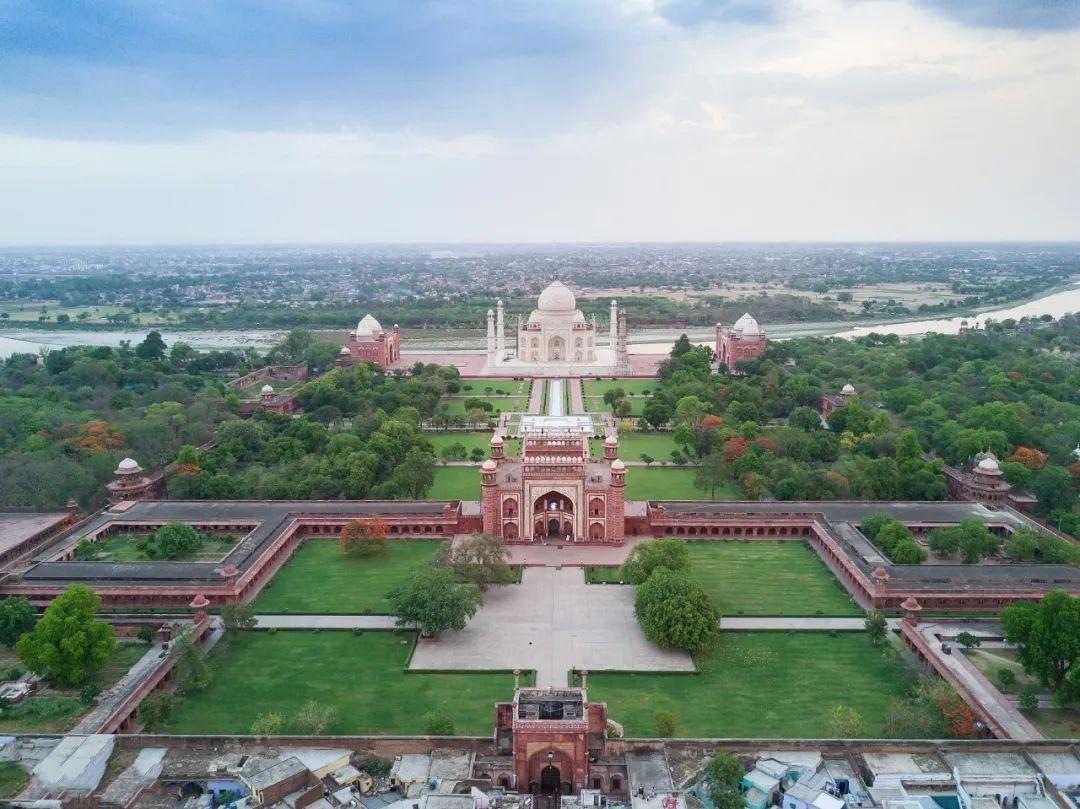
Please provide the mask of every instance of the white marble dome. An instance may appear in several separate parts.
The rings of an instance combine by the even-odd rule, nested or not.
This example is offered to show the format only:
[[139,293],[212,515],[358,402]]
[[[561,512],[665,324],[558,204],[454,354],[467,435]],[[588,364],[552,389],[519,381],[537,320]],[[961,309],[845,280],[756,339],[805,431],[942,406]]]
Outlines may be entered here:
[[995,475],[1001,474],[999,463],[992,457],[985,457],[980,460],[976,466],[977,471],[982,474]]
[[748,313],[744,313],[744,315],[739,318],[734,325],[733,330],[748,338],[756,337],[760,335],[762,330],[755,318]]
[[364,316],[358,323],[355,333],[358,337],[363,336],[369,336],[383,331],[380,323],[369,313]]
[[851,395],[856,393],[854,386],[849,383],[845,384],[841,390],[841,393],[847,395]]
[[117,468],[117,473],[132,473],[141,471],[141,467],[139,465],[134,459],[127,457],[120,461]]
[[573,313],[576,308],[576,299],[572,291],[563,282],[556,280],[543,290],[537,301],[537,308],[539,312],[555,314],[559,313],[568,314]]
[[265,384],[261,389],[261,394],[272,394],[274,391],[273,387],[269,384]]

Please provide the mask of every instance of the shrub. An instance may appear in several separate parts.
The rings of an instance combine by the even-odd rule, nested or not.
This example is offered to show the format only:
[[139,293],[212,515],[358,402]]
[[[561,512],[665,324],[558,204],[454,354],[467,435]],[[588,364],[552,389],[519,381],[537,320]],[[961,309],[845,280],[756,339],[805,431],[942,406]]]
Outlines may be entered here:
[[1038,708],[1038,698],[1035,692],[1029,689],[1021,693],[1019,699],[1020,708],[1026,711],[1032,711]]
[[669,539],[647,540],[636,545],[624,561],[620,569],[620,577],[624,580],[636,585],[644,583],[654,571],[662,567],[675,572],[688,571],[690,565],[688,547],[682,539]]
[[269,712],[265,714],[260,713],[253,722],[250,731],[252,735],[263,736],[279,735],[284,727],[284,719],[280,713]]
[[996,671],[996,678],[1000,687],[1004,689],[1008,689],[1015,685],[1016,681],[1015,673],[1011,669],[1003,668]]
[[666,710],[656,710],[653,715],[654,726],[658,736],[662,738],[670,738],[674,736],[677,724],[676,718],[673,712]]
[[678,648],[696,654],[708,649],[717,638],[719,627],[719,614],[701,584],[687,574],[660,568],[653,573],[644,584],[638,586],[635,598],[635,613],[646,637],[662,646]]
[[80,701],[86,705],[92,705],[96,699],[101,690],[100,686],[95,682],[92,681],[85,684],[80,691]]
[[270,627],[266,630],[268,635],[273,635],[277,633],[278,629],[277,627]]
[[155,633],[153,629],[149,627],[142,627],[138,632],[137,639],[142,642],[149,644],[153,643],[155,637]]
[[424,714],[423,720],[426,735],[435,736],[451,736],[455,735],[455,727],[452,720],[440,709],[435,709]]

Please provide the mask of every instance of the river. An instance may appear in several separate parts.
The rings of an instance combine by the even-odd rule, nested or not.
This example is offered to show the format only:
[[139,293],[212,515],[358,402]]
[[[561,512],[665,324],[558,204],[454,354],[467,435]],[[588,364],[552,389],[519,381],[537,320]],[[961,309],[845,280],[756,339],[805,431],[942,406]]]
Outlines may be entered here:
[[[912,336],[930,333],[957,334],[962,320],[983,327],[988,319],[998,321],[1048,315],[1057,319],[1066,313],[1080,313],[1080,283],[1073,286],[1030,301],[1002,308],[983,310],[965,316],[880,323],[853,327],[848,323],[837,322],[770,324],[768,330],[771,337],[780,339],[799,336],[828,335],[850,338],[874,333]],[[36,353],[40,350],[79,345],[101,345],[118,346],[123,339],[138,345],[149,329],[96,331],[64,330],[45,331],[13,328],[0,333],[0,360],[16,353]],[[180,340],[197,349],[267,349],[284,338],[285,330],[255,330],[187,331],[159,329],[167,345]],[[668,353],[673,342],[685,330],[695,343],[710,345],[715,341],[711,330],[658,329],[630,337],[633,353]],[[450,345],[438,345],[438,340],[420,331],[411,347],[408,333],[403,340],[405,350],[450,350]],[[475,349],[482,347],[482,337],[478,329]]]

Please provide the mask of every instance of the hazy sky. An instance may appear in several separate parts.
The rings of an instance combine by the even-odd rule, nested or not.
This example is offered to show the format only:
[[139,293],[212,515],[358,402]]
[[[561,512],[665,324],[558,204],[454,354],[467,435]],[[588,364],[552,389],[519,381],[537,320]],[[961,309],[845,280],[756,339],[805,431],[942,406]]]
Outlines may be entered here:
[[353,0],[0,0],[0,244],[213,242],[1080,239],[1080,0]]

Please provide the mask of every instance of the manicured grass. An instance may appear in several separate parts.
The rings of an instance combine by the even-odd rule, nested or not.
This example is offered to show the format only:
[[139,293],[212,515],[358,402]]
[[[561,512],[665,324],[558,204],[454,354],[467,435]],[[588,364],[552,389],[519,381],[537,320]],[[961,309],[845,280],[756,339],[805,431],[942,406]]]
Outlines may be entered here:
[[524,397],[500,396],[478,396],[474,397],[464,396],[458,396],[444,400],[449,404],[448,413],[455,415],[462,415],[466,414],[465,403],[469,398],[475,398],[490,403],[492,407],[491,413],[523,412],[527,409],[528,399]]
[[681,449],[675,442],[670,432],[662,432],[656,433],[619,431],[619,455],[625,461],[639,461],[643,453],[649,455],[658,461],[663,460],[670,460],[672,450]]
[[20,793],[29,781],[31,774],[16,762],[0,762],[0,798],[12,798]]
[[512,698],[513,682],[511,673],[404,673],[414,638],[409,633],[367,632],[360,635],[339,631],[270,633],[255,631],[229,642],[224,652],[211,655],[216,669],[212,684],[204,691],[180,702],[163,731],[177,733],[247,733],[258,713],[279,712],[285,719],[285,732],[297,731],[293,718],[302,705],[313,699],[336,708],[336,719],[327,729],[327,734],[424,734],[424,713],[439,709],[452,719],[456,733],[464,735],[491,735],[494,702]]
[[[149,538],[145,535],[127,534],[116,534],[105,538],[98,542],[99,551],[97,561],[131,562],[136,561],[150,561],[149,555],[139,547],[140,541]],[[216,561],[226,556],[239,541],[240,537],[232,536],[227,538],[210,535],[203,535],[204,543],[194,552],[175,557],[172,561],[194,560],[199,561]]]
[[450,500],[454,499],[473,500],[480,500],[481,496],[480,481],[480,469],[476,467],[437,467],[435,471],[435,478],[434,483],[427,496],[430,500]]
[[672,711],[677,719],[677,737],[781,737],[810,738],[828,735],[828,716],[833,707],[840,704],[856,709],[862,717],[864,737],[880,735],[889,705],[902,691],[901,671],[862,633],[784,632],[722,633],[718,650],[700,674],[644,674],[589,672],[589,698],[607,704],[611,718],[624,724],[628,737],[654,736],[653,712],[664,709]]
[[1033,711],[1022,711],[1023,715],[1028,718],[1045,737],[1053,739],[1075,739],[1080,737],[1080,710],[1073,708],[1040,708]]
[[391,540],[387,542],[387,555],[364,559],[345,557],[336,540],[306,540],[253,603],[256,613],[331,614],[386,614],[389,608],[385,598],[387,592],[433,562],[443,543],[438,540]]
[[[430,441],[435,448],[437,457],[441,457],[441,449],[456,443],[460,443],[465,446],[467,451],[478,448],[485,452],[485,459],[489,453],[492,431],[477,432],[445,431],[443,432],[425,432],[424,436]],[[520,439],[508,439],[505,443],[506,454],[512,456],[520,456]]]
[[[497,395],[501,396],[503,392],[510,396],[529,396],[532,379],[525,379],[516,381],[511,379],[496,381],[489,379],[461,378],[462,389],[456,395],[466,397],[474,395],[487,396],[485,389],[489,387],[493,390],[490,395]],[[468,386],[471,390],[465,390]]]
[[[631,500],[647,500],[651,499],[674,500],[709,500],[709,492],[694,487],[695,468],[633,466],[627,469],[626,499]],[[729,483],[716,489],[715,500],[736,500],[744,497],[735,485]]]
[[[801,541],[702,541],[688,543],[692,574],[700,581],[723,615],[810,616],[814,615],[843,616],[860,615],[861,611],[813,550]],[[619,581],[619,568],[594,568],[589,571],[589,581]]]
[[658,379],[628,379],[616,380],[605,379],[601,380],[584,380],[584,395],[601,397],[609,390],[620,387],[629,397],[642,396],[647,391],[654,394],[660,390],[661,384]]

